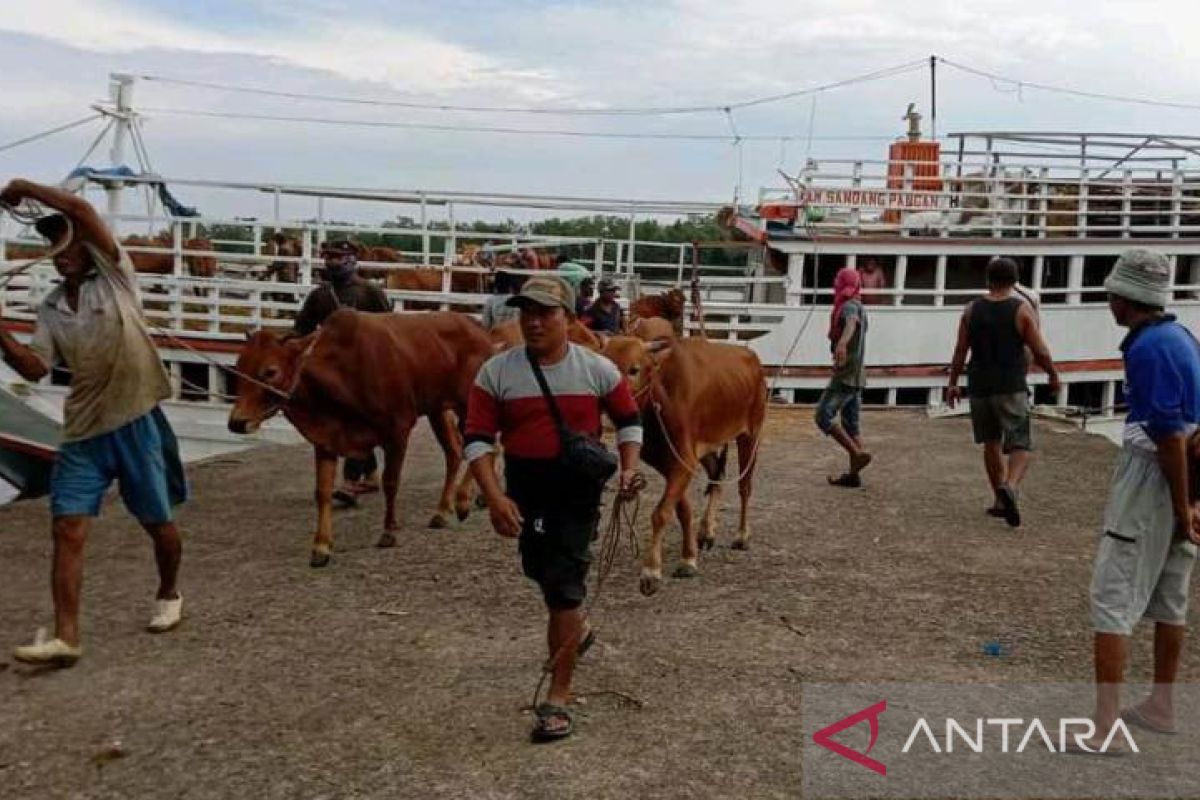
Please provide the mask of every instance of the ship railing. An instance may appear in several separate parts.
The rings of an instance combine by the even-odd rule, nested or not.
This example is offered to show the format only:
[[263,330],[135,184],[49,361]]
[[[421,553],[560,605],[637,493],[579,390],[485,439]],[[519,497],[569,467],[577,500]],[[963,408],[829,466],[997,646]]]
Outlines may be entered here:
[[988,235],[996,237],[1153,237],[1176,238],[1200,234],[1200,171],[1129,165],[1139,159],[1133,156],[1126,163],[1092,167],[909,161],[823,161],[797,178],[797,188],[770,188],[760,191],[760,203],[795,203],[802,212],[796,226],[814,234],[865,235],[879,234]]

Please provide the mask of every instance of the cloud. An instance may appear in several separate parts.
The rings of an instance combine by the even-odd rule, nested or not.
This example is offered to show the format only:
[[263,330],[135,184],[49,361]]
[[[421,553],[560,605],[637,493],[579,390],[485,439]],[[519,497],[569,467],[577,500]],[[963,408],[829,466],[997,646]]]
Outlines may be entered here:
[[414,28],[402,28],[313,10],[292,18],[289,25],[272,29],[267,26],[253,33],[225,33],[171,19],[155,11],[134,8],[113,0],[42,0],[24,7],[20,14],[0,15],[0,31],[37,37],[85,51],[124,54],[153,49],[221,55],[252,55],[290,66],[330,72],[346,80],[380,82],[400,91],[422,94],[445,92],[467,88],[505,90],[515,96],[543,98],[556,95],[552,70],[516,68],[499,59],[429,35]]

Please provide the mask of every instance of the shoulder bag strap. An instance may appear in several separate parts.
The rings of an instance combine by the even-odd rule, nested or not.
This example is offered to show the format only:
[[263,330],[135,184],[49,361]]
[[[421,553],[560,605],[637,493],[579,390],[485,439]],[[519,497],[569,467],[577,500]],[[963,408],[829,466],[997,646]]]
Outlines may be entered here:
[[548,386],[547,382],[535,356],[529,349],[525,347],[525,353],[541,391],[546,401],[563,445],[565,449],[567,437],[567,430],[559,408]]

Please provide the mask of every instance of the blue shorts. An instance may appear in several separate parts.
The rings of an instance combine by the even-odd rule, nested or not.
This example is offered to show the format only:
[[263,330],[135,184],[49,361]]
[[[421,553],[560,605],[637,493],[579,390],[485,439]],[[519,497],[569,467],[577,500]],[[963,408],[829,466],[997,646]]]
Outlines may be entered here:
[[820,397],[815,412],[815,421],[820,430],[826,434],[831,432],[837,418],[840,417],[842,426],[846,433],[856,438],[860,435],[861,429],[860,417],[862,388],[849,386],[836,379],[832,379]]
[[52,471],[50,487],[52,516],[98,516],[104,496],[114,480],[118,481],[123,502],[131,514],[144,524],[161,524],[172,520],[172,507],[187,500],[187,488],[175,436],[161,410],[157,408],[113,431],[83,440],[65,443],[60,448]]

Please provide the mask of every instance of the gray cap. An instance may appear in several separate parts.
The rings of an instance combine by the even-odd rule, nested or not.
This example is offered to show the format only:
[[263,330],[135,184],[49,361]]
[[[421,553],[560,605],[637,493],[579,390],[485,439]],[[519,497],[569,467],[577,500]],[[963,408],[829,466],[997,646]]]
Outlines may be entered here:
[[1107,291],[1118,296],[1153,307],[1165,308],[1170,299],[1171,274],[1169,260],[1160,253],[1136,247],[1121,254],[1105,281],[1104,286]]
[[559,306],[574,314],[575,300],[574,291],[566,281],[553,274],[543,273],[533,275],[526,280],[519,293],[509,298],[506,302],[507,306],[519,308],[531,302],[540,305],[550,307]]

